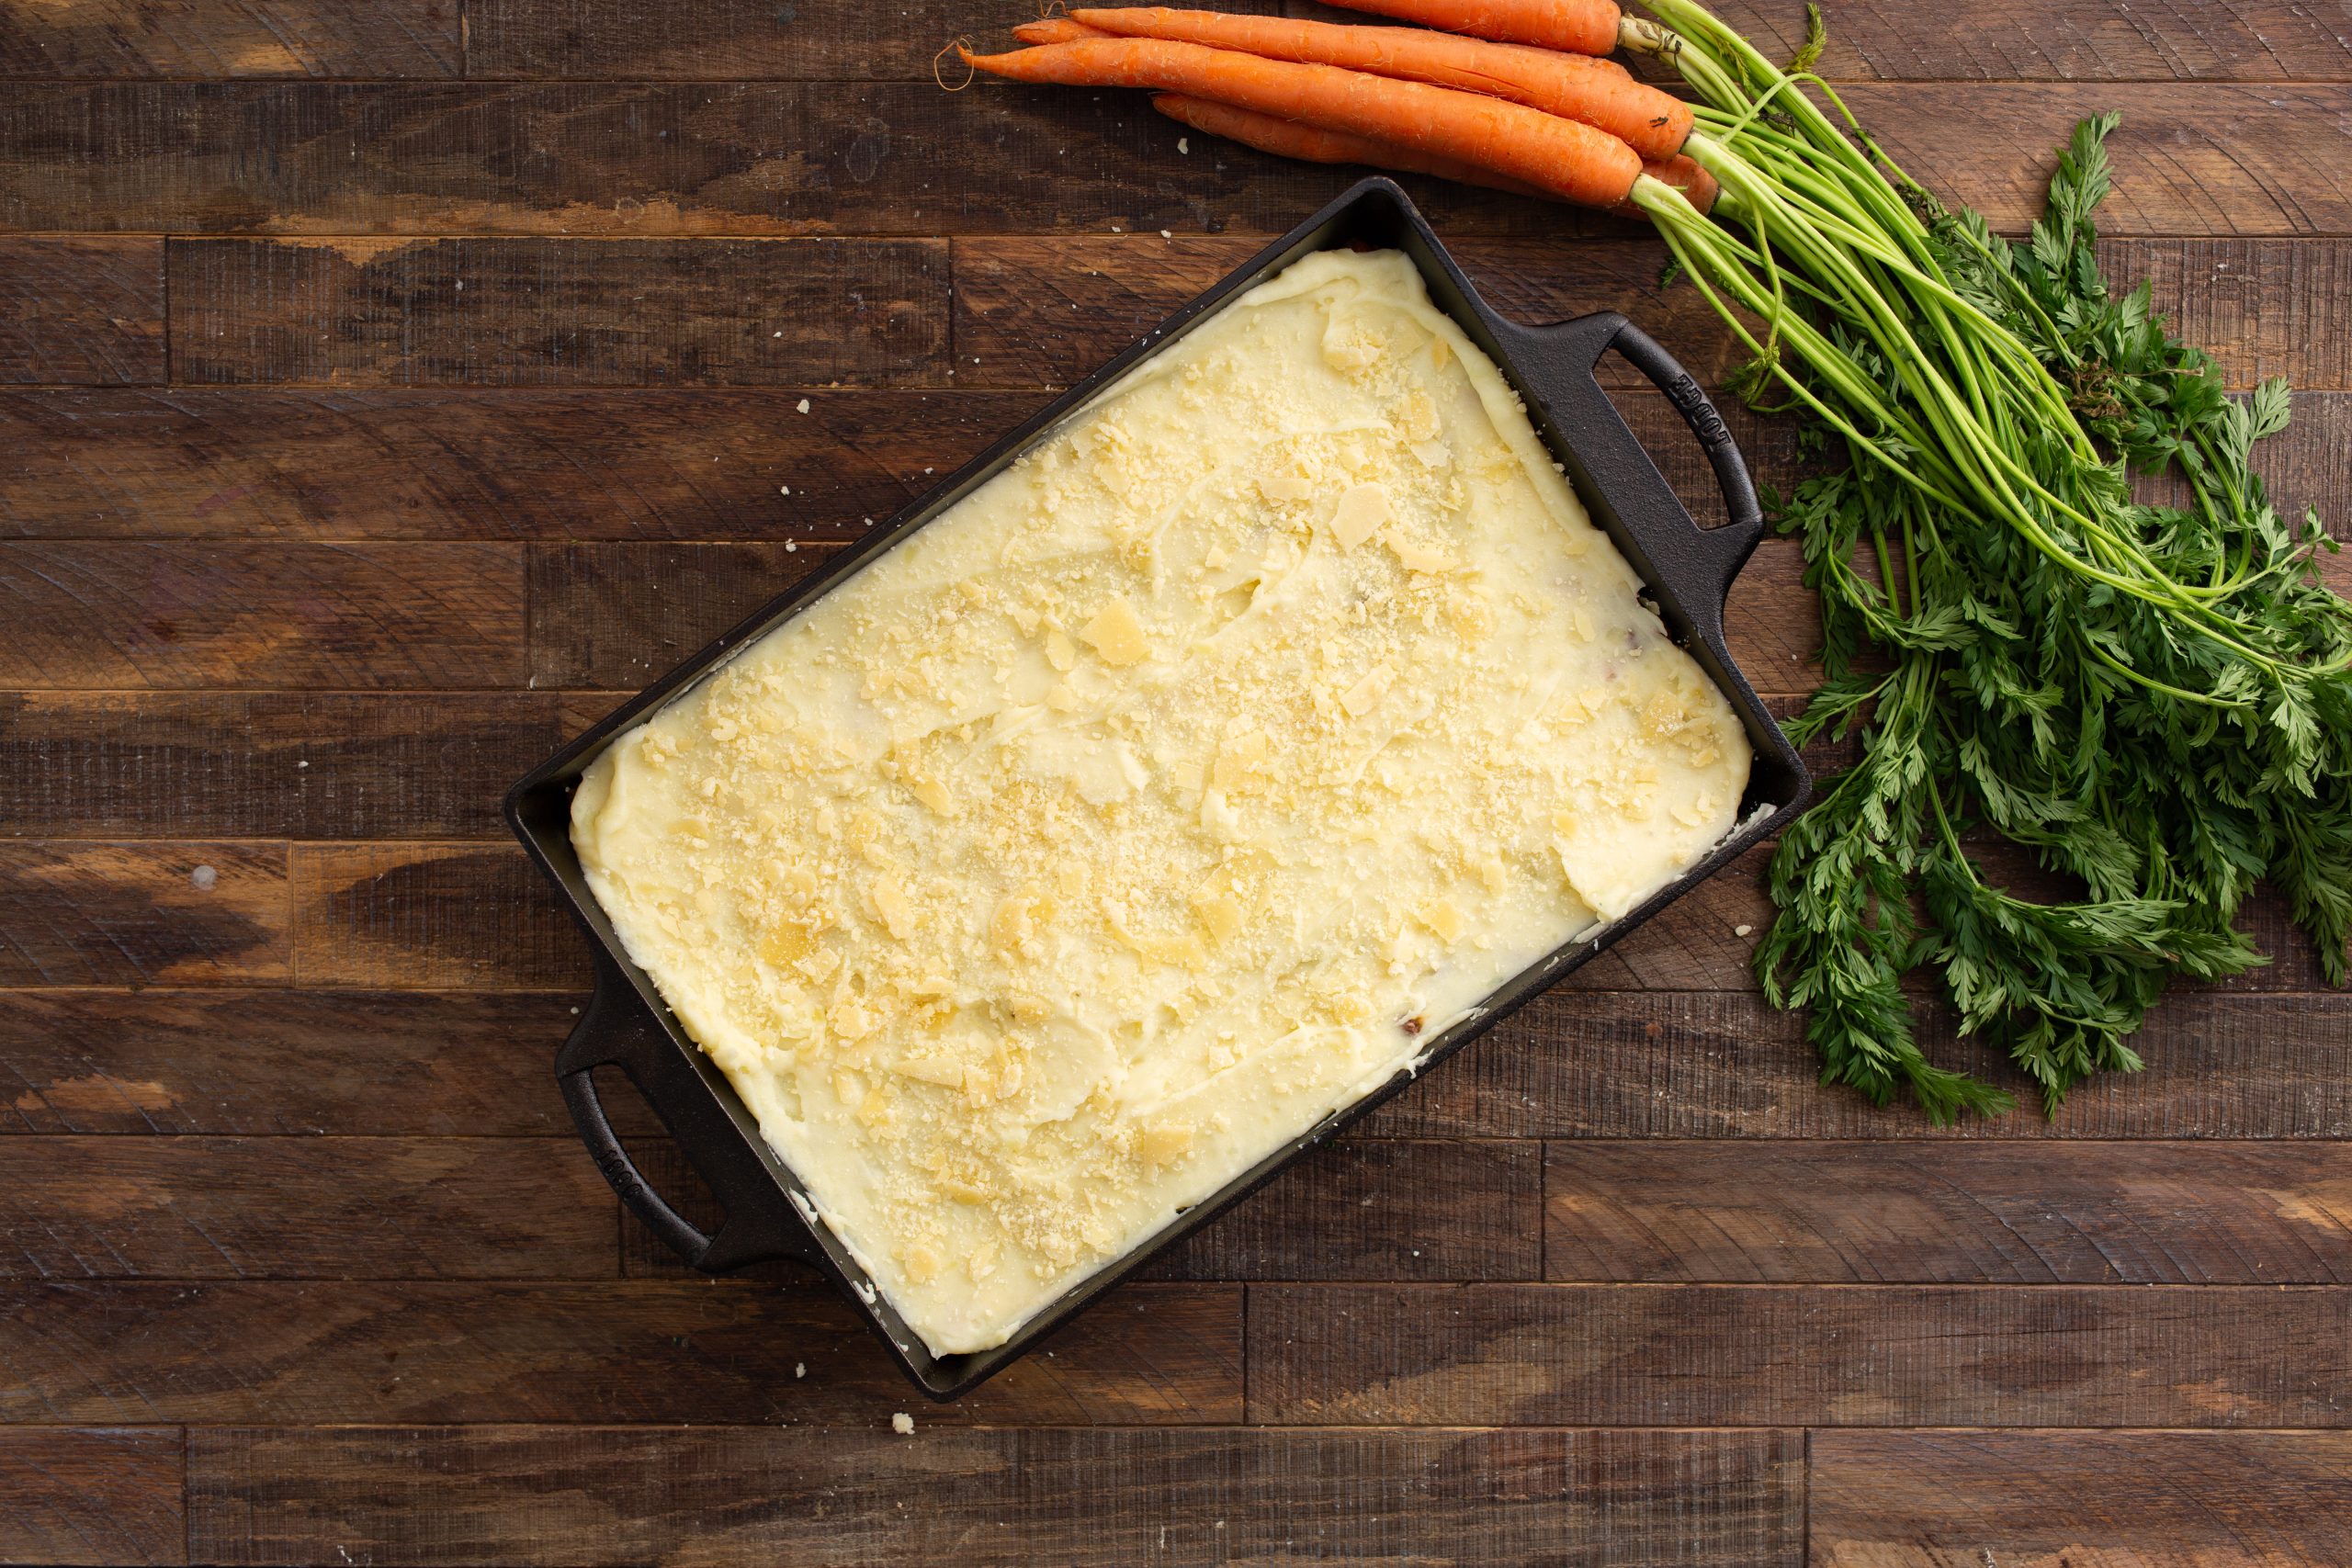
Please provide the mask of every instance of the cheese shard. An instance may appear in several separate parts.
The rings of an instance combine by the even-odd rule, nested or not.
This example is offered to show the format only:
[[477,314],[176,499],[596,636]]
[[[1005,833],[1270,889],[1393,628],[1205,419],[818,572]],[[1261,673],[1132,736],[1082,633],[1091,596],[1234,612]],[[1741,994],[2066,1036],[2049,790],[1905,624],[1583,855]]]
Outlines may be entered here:
[[1734,827],[1751,753],[1728,704],[1640,603],[1634,572],[1589,523],[1504,381],[1392,252],[1311,255],[1147,360],[989,481],[612,743],[579,782],[571,830],[591,886],[628,950],[733,1085],[829,1225],[912,1330],[939,1354],[984,1349],[1317,1122],[1385,1082],[1501,984],[1666,885]]

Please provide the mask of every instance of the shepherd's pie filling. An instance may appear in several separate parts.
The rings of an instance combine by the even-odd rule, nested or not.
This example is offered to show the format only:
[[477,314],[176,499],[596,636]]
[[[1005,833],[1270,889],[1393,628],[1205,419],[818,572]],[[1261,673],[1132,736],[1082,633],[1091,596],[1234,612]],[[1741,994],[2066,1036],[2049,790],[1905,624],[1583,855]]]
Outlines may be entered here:
[[736,1088],[829,1226],[934,1354],[980,1350],[1336,1110],[1374,1089],[1504,982],[1668,883],[1734,826],[1751,752],[1726,700],[1637,599],[1637,578],[1586,515],[1494,366],[1435,307],[1401,254],[1324,252],[1298,263],[1152,358],[975,492],[608,747],[579,784],[571,829],[591,886],[632,957]]

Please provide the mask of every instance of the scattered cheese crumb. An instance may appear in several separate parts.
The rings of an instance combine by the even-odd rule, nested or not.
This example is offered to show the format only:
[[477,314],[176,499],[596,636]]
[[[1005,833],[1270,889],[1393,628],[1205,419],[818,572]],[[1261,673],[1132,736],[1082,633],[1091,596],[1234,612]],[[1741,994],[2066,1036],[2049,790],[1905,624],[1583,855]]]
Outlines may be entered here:
[[1141,661],[1150,650],[1144,631],[1132,607],[1124,597],[1113,597],[1080,631],[1080,637],[1095,649],[1104,661],[1114,666],[1128,666]]
[[1340,704],[1352,716],[1361,717],[1376,706],[1387,691],[1395,679],[1395,671],[1385,661],[1374,666],[1339,697]]
[[1164,240],[1172,240],[1173,236],[1172,231],[1164,229],[1159,232]]
[[1379,484],[1367,482],[1352,486],[1340,496],[1331,522],[1333,534],[1343,548],[1352,549],[1370,537],[1390,520],[1392,513],[1386,493]]
[[1188,138],[1179,137],[1177,144],[1177,149],[1180,154],[1189,154]]
[[915,1428],[915,1424],[910,1415],[902,1412],[894,1414],[891,1418],[891,1426],[894,1432],[901,1436],[911,1436]]
[[1450,943],[1458,941],[1466,928],[1465,919],[1459,908],[1449,899],[1442,897],[1423,908],[1417,916],[1422,924],[1442,940]]
[[1753,928],[1750,924],[1742,923],[1736,926],[1734,931],[1735,937],[1745,938],[1751,934]]
[[810,399],[803,398],[797,403],[797,412],[803,414],[810,413],[811,408]]
[[804,1362],[797,1362],[794,1371],[795,1379],[805,1379],[807,1370]]

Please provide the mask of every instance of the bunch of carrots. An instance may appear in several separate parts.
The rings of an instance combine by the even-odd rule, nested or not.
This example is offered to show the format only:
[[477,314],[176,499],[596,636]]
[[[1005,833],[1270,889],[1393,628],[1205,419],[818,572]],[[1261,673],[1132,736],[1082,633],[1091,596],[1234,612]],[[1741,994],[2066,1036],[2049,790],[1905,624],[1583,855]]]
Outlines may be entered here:
[[972,68],[1026,82],[1153,88],[1158,110],[1191,127],[1283,156],[1407,171],[1640,216],[1636,194],[1644,180],[1676,190],[1701,214],[1713,208],[1718,182],[1682,150],[1694,127],[1689,105],[1634,77],[1606,53],[1621,44],[1654,53],[1670,46],[1664,29],[1622,15],[1613,0],[1363,0],[1358,8],[1458,30],[1357,26],[1165,7],[1084,8],[1015,28],[1028,50],[985,57],[958,47]]
[[[2279,886],[2338,984],[2352,928],[2352,609],[2315,578],[2312,555],[2334,546],[2314,516],[2292,526],[2268,504],[2247,453],[2288,417],[2283,386],[2233,404],[2198,351],[2169,340],[2141,295],[2111,299],[2095,259],[2090,213],[2107,189],[2103,118],[2079,127],[2030,242],[2014,245],[1939,200],[1883,155],[1811,65],[1820,36],[1782,66],[1693,0],[1641,0],[1653,19],[1623,17],[1614,0],[1345,0],[1414,27],[1355,26],[1166,8],[1080,9],[1016,29],[1030,49],[964,59],[976,69],[1025,82],[1149,89],[1176,120],[1283,155],[1435,175],[1644,217],[1751,357],[1734,383],[1754,406],[1793,412],[1845,467],[1803,484],[1780,510],[1823,600],[1826,682],[1793,732],[1860,731],[1860,758],[1785,835],[1770,876],[1779,916],[1757,956],[1768,998],[1806,1010],[1826,1076],[1881,1100],[1905,1093],[1937,1119],[2006,1106],[2003,1092],[1931,1063],[1914,1038],[1906,975],[1932,968],[1962,1031],[2001,1038],[2051,1105],[2087,1072],[2138,1065],[2126,1041],[2171,976],[2220,977],[2263,961],[2231,919],[2257,876]],[[1970,836],[2005,838],[2086,891],[2041,900],[1999,886],[1967,849]],[[1600,58],[1615,48],[1654,58],[1680,75],[1687,102]],[[2172,474],[2188,499],[2176,507],[2135,500],[2129,469]]]

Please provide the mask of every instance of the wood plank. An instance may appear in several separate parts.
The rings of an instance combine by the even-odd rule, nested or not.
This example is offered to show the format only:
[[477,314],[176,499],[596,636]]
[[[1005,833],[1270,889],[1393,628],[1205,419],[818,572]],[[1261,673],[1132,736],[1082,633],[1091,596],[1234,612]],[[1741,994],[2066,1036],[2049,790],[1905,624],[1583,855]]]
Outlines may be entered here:
[[168,246],[175,378],[198,384],[317,382],[356,387],[448,383],[532,387],[873,384],[938,383],[946,376],[947,245],[933,240],[582,241],[561,239],[311,240],[173,240]]
[[179,1564],[186,1562],[182,1433],[169,1427],[50,1428],[0,1429],[0,1558],[13,1564]]
[[2019,1096],[2021,1108],[2007,1117],[1935,1129],[1907,1104],[1880,1110],[1852,1092],[1824,1089],[1799,1016],[1773,1011],[1753,993],[1680,994],[1560,990],[1541,998],[1367,1120],[1365,1132],[1384,1136],[1474,1136],[1575,1138],[2340,1138],[2352,1137],[2352,998],[2338,995],[2268,997],[2185,991],[2166,1000],[2134,1042],[2150,1064],[2141,1075],[2106,1075],[2074,1090],[2054,1122],[2040,1116],[2031,1089],[1993,1046],[1951,1039],[1947,1018],[1933,1009],[1923,1013],[1920,1041],[1933,1060],[2003,1085]]
[[[887,1427],[888,1414],[922,1399],[828,1285],[806,1274],[792,1284],[718,1280],[598,1283],[161,1283],[117,1281],[0,1286],[0,1420],[97,1423],[136,1409],[145,1420],[302,1425],[459,1422],[854,1424]],[[1155,1284],[1126,1287],[968,1398],[928,1414],[934,1423],[1133,1425],[1233,1422],[1241,1418],[1240,1288]]]
[[1390,1285],[1253,1285],[1248,1300],[1252,1422],[1330,1425],[1567,1424],[1873,1426],[2344,1427],[2352,1416],[2341,1394],[2352,1371],[2352,1292],[2336,1287],[2077,1286]]
[[1541,1155],[1536,1144],[1496,1141],[1407,1141],[1351,1138],[1319,1150],[1152,1266],[1150,1277],[1208,1280],[1498,1280],[1535,1278],[1541,1271]]
[[[959,384],[1000,387],[1062,387],[1082,377],[1256,254],[1260,242],[1241,235],[970,237],[956,240],[956,328]],[[2103,266],[2119,290],[2146,280],[2177,332],[2212,354],[2233,387],[2283,374],[2301,391],[2352,389],[2352,243],[2299,236],[2282,239],[2107,239],[2099,247]],[[1635,235],[1565,245],[1555,239],[1469,234],[1448,246],[1490,304],[1515,319],[1537,324],[1607,309],[1628,314],[1711,386],[1746,357],[1693,287],[1658,288],[1665,253],[1657,242]],[[1612,387],[1645,386],[1638,375],[1607,360]]]
[[498,805],[506,787],[550,753],[561,739],[556,694],[448,694],[0,693],[0,832],[49,837],[221,837],[303,839],[505,837]]
[[1794,1568],[1803,1561],[1804,1438],[1789,1432],[1330,1432],[941,1429],[903,1400],[918,1423],[911,1439],[890,1435],[882,1404],[845,1428],[496,1428],[306,1432],[214,1427],[190,1434],[190,1533],[198,1554],[229,1565],[334,1559],[333,1547],[384,1565],[662,1562],[858,1564],[1052,1562],[1076,1568],[1125,1568],[1140,1562],[1601,1562],[1631,1568]]
[[523,684],[523,564],[519,547],[496,545],[288,545],[220,542],[0,541],[0,615],[16,631],[0,643],[0,686],[47,689],[180,689],[226,686],[381,690],[507,687]]
[[541,685],[632,690],[643,686],[714,640],[830,558],[836,546],[804,547],[789,540],[781,543],[662,544],[615,543],[532,547],[529,556],[531,679]]
[[257,990],[152,989],[137,991],[0,991],[0,1134],[354,1134],[572,1138],[571,1123],[552,1077],[553,1055],[579,1013],[578,993],[483,995]]
[[2291,240],[2109,240],[2099,245],[2102,265],[2118,288],[2145,281],[2176,334],[2213,353],[2233,386],[2250,386],[2265,378],[2284,376],[2300,389],[2352,387],[2352,246],[2328,243],[2303,244]]
[[[1347,1140],[1321,1149],[1146,1269],[1143,1279],[1188,1280],[1533,1279],[1539,1277],[1543,1232],[1541,1146],[1532,1142]],[[657,1135],[630,1142],[631,1156],[654,1189],[706,1229],[720,1216],[718,1204],[669,1139]],[[631,1277],[689,1276],[693,1271],[632,1216],[623,1216],[624,1267]],[[762,1277],[789,1277],[790,1265],[777,1264]]]
[[[2030,1111],[1937,1133],[1909,1109],[1875,1110],[1850,1093],[1824,1091],[1795,1018],[1771,1012],[1752,994],[1554,993],[1430,1074],[1365,1123],[1380,1137],[2098,1139],[2352,1139],[2352,998],[2184,994],[2157,1010],[2141,1039],[2150,1069],[2079,1088],[2053,1123]],[[449,993],[154,990],[141,993],[0,991],[0,1038],[8,1039],[0,1133],[313,1133],[571,1136],[548,1069],[581,992]],[[1939,1061],[1990,1072],[1986,1054],[1936,1038],[1926,1036]]]
[[[1225,228],[1277,233],[1351,181],[1354,172],[1290,166],[1241,150],[1179,159],[1178,129],[1129,96],[1021,93],[989,87],[949,96],[929,79],[899,84],[640,84],[526,85],[326,83],[0,84],[0,226],[34,230],[306,234],[906,235],[1071,228]],[[1521,198],[1415,182],[1439,214],[1549,234],[1626,227]]]
[[264,537],[287,540],[730,539],[844,537],[891,513],[1029,415],[1043,400],[1037,392],[892,392],[829,389],[349,390],[258,388],[121,391],[0,390],[0,537]]
[[285,846],[235,842],[144,844],[61,841],[0,841],[0,986],[194,985],[282,982],[288,975],[290,908]]
[[1558,1142],[1546,1145],[1544,1272],[1550,1280],[1813,1282],[2352,1283],[2352,1145],[2075,1143],[2036,1145],[1877,1143]]
[[[0,537],[213,537],[354,540],[523,539],[715,541],[853,537],[905,504],[1035,412],[1043,391],[881,391],[863,389],[495,390],[190,389],[168,390],[0,390]],[[1624,413],[1698,516],[1721,520],[1713,473],[1670,405],[1647,388],[1618,392]],[[2352,400],[2324,392],[2300,400],[2297,430],[2316,425],[2323,446],[2285,470],[2304,490],[2347,489],[2330,446],[2352,438]],[[1726,413],[1759,480],[1787,486],[1798,473],[1791,427],[1734,409]]]
[[[163,242],[151,237],[0,236],[0,382],[97,385],[160,382],[165,379]],[[0,15],[0,59],[6,50],[6,17]]]
[[[474,85],[273,83],[9,84],[0,90],[0,226],[196,233],[953,234],[1090,230],[1279,232],[1351,181],[1358,170],[1290,166],[1226,145],[1176,154],[1177,131],[1133,96],[991,86],[944,96],[933,84]],[[2102,217],[2111,233],[2226,236],[2352,233],[2352,162],[2340,155],[2352,88],[2332,84],[2281,85],[1948,83],[1857,85],[1845,99],[1897,160],[1951,200],[1975,206],[1998,226],[2019,231],[2039,212],[2053,152],[2083,115],[2112,107],[2126,117],[2113,144],[2117,195]],[[1448,231],[1558,235],[1630,231],[1544,203],[1414,184]],[[2292,182],[2262,175],[2281,145],[2301,149]]]
[[[1829,2],[1824,5],[1829,40],[1818,68],[1830,80],[2300,81],[2341,80],[2352,72],[2352,40],[2329,15],[2289,3],[2217,7],[2188,0],[1998,0],[1971,7],[1962,22],[1933,6]],[[1768,0],[1724,0],[1710,8],[1775,60],[1786,60],[1804,42],[1804,13]]]
[[339,1137],[18,1137],[0,1139],[0,1182],[12,1195],[0,1218],[0,1280],[119,1279],[594,1280],[614,1277],[617,1269],[610,1189],[582,1150],[551,1139]]
[[1833,1568],[2082,1568],[2115,1562],[2140,1568],[2271,1568],[2352,1562],[2352,1437],[2340,1433],[1888,1432],[1824,1431],[1810,1440],[1810,1562]]
[[455,78],[462,73],[461,0],[80,0],[61,6],[40,0],[8,0],[0,6],[0,75],[41,78],[404,77]]
[[[1149,234],[965,238],[956,241],[956,354],[960,384],[996,387],[1061,387],[1080,378],[1255,254],[1262,242],[1250,237],[1188,234],[1169,238]],[[1741,362],[1733,342],[1694,288],[1658,288],[1666,254],[1657,240],[1637,235],[1567,245],[1550,239],[1470,236],[1450,249],[1489,302],[1505,314],[1532,322],[1557,321],[1605,308],[1633,315],[1692,372],[1712,384]],[[1628,386],[1644,384],[1628,369],[1611,379]]]
[[588,988],[590,947],[548,886],[515,844],[297,844],[291,852],[295,973],[303,986],[418,989],[459,988]]
[[467,60],[470,77],[551,80],[704,81],[929,81],[942,41],[973,26],[974,13],[947,0],[922,0],[884,8],[850,0],[711,0],[688,7],[643,0],[471,0]]
[[[2352,78],[2352,46],[2324,13],[2279,0],[2219,8],[2172,0],[2151,6],[2119,0],[2007,0],[1973,9],[1964,28],[1920,7],[1827,5],[1829,44],[1819,69],[1832,80],[2331,81]],[[781,7],[762,0],[721,0],[685,9],[638,0],[588,6],[578,0],[476,0],[470,9],[469,74],[478,78],[745,80],[929,80],[936,43],[974,21],[971,12],[926,5],[883,12],[819,0]],[[1803,16],[1767,0],[1713,7],[1772,58],[1786,59],[1804,42]]]

